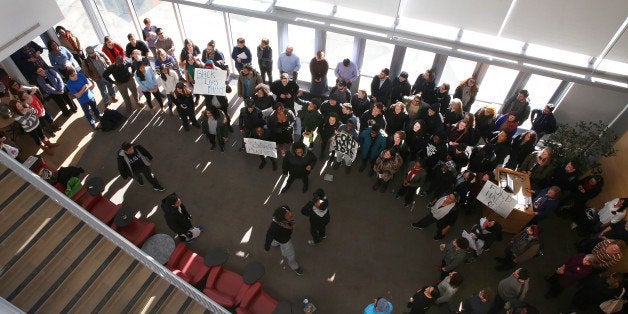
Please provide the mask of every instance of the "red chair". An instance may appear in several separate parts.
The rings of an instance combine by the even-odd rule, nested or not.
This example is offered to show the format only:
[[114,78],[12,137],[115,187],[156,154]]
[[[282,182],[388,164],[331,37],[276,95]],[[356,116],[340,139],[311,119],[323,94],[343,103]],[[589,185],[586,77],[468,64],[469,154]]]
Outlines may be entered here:
[[[82,187],[71,199],[80,206],[83,206],[83,203],[90,203],[94,201],[95,197],[90,195],[84,187]],[[53,186],[62,193],[65,194],[66,190],[66,186],[61,183],[57,183]]]
[[166,265],[168,269],[172,270],[177,275],[192,285],[198,284],[210,271],[210,267],[205,264],[203,258],[199,255],[192,251],[188,250],[185,243],[181,242],[176,247]]
[[244,295],[242,301],[236,311],[237,314],[272,314],[279,302],[276,300],[261,289],[261,283],[255,282],[247,291]]
[[118,211],[123,205],[117,205],[112,202],[108,199],[103,197],[102,195],[97,195],[95,199],[88,204],[82,206],[87,210],[93,215],[104,223],[110,225]]
[[245,294],[251,286],[244,283],[243,277],[236,273],[228,270],[220,266],[216,267],[213,267],[210,272],[203,293],[224,307],[233,307],[236,305],[240,304]]
[[154,223],[148,223],[136,218],[133,218],[130,224],[124,227],[119,227],[114,223],[112,225],[112,229],[117,232],[136,246],[141,247],[144,242],[150,237],[155,234],[156,227]]

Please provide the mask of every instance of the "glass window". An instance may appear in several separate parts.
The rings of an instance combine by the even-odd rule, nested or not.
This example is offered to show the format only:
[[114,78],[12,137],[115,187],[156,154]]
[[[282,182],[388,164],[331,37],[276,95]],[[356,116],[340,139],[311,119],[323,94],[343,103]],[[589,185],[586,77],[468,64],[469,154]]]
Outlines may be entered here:
[[223,13],[221,12],[184,5],[179,5],[184,28],[186,32],[186,36],[192,40],[202,51],[210,40],[216,41],[216,49],[224,54],[226,59],[227,65],[230,59],[231,48],[228,39],[224,21]]
[[[438,84],[445,82],[450,84],[452,93],[462,80],[466,79],[472,75],[476,65],[476,62],[458,58],[452,57],[448,57],[444,68]],[[482,88],[480,85],[480,91]]]
[[406,51],[405,56],[403,61],[402,70],[407,72],[409,75],[408,81],[413,84],[418,76],[423,73],[428,69],[432,67],[435,58],[435,54],[430,52],[415,49],[408,48]]
[[393,44],[385,43],[371,40],[367,40],[366,42],[364,54],[364,61],[361,69],[361,73],[368,76],[373,76],[379,74],[383,68],[389,68],[390,66],[393,54],[394,46]]
[[132,18],[125,0],[109,0],[107,1],[95,1],[96,5],[106,29],[106,31],[113,39],[124,47],[128,41],[126,36],[130,33],[136,34],[136,30],[132,20]]
[[[501,104],[508,95],[507,94],[518,73],[518,71],[506,68],[490,65],[481,83],[476,99],[479,100]],[[475,112],[480,107],[476,108],[471,108],[471,112]]]
[[311,74],[309,70],[309,65],[311,60],[315,55],[315,30],[311,28],[288,24],[288,41],[294,48],[294,53],[300,58],[301,64],[301,69],[298,77],[300,81],[311,82]]
[[[163,29],[165,36],[169,37],[173,40],[175,47],[174,55],[177,59],[183,47],[183,40],[174,12],[173,3],[164,1],[144,0],[131,0],[136,11],[136,14],[139,20],[139,27],[144,28],[143,19],[147,17],[151,19],[152,25]],[[123,48],[128,41],[125,36]]]
[[64,14],[65,18],[61,22],[57,24],[62,26],[69,30],[78,38],[81,43],[81,47],[84,49],[88,46],[99,45],[102,39],[97,38],[97,35],[94,29],[81,1],[79,0],[57,0],[57,3],[60,9]]
[[549,60],[565,63],[582,66],[588,66],[588,64],[590,57],[586,55],[563,50],[530,43],[526,51],[526,55],[536,57],[543,58]]
[[355,62],[353,59],[354,37],[352,36],[345,35],[331,32],[327,32],[326,37],[326,58],[330,66],[330,70],[328,73],[328,82],[332,84],[336,80],[334,72],[337,64],[346,58],[348,58]]
[[[544,108],[559,86],[562,80],[543,76],[535,74],[532,74],[530,78],[524,88],[529,91],[529,98],[531,110]],[[529,119],[527,119],[522,126],[524,128],[529,129],[531,126]]]
[[371,93],[370,86],[372,82],[374,75],[378,75],[380,73],[373,73],[373,75],[365,76],[367,75],[361,75],[360,78],[359,85],[359,89],[363,89],[366,90],[368,95],[372,94]]
[[273,78],[279,78],[279,72],[276,65],[279,54],[283,51],[285,47],[278,47],[277,27],[277,23],[274,21],[265,20],[241,15],[229,14],[229,19],[231,28],[233,44],[232,42],[229,49],[225,54],[230,58],[232,47],[236,45],[235,41],[240,37],[245,39],[246,45],[251,51],[253,58],[253,64],[255,68],[258,68],[258,63],[256,53],[256,48],[260,43],[262,38],[268,38],[270,41],[270,46],[273,51],[274,66],[273,73]]

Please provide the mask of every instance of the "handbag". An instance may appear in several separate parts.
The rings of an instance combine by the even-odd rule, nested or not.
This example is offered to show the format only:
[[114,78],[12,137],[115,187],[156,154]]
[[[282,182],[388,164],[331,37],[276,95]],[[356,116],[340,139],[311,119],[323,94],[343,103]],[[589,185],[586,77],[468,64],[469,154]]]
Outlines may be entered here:
[[602,302],[599,306],[601,310],[605,313],[615,313],[621,311],[625,302],[625,300],[623,300],[623,296],[625,292],[625,288],[622,288],[622,291],[619,297],[609,300]]

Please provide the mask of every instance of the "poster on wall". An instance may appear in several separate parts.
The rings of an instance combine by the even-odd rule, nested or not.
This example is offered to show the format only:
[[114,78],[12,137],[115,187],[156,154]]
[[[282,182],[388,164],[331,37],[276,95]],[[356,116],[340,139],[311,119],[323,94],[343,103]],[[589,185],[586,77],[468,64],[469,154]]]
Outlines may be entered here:
[[226,96],[226,89],[227,71],[216,69],[196,68],[195,70],[194,79],[195,83],[193,92],[194,94]]
[[277,154],[276,143],[271,141],[267,141],[251,138],[244,138],[245,146],[247,153],[265,156],[269,156],[277,159]]
[[507,218],[510,213],[517,205],[517,200],[513,196],[513,195],[505,191],[495,184],[493,182],[487,181],[477,197],[477,200],[484,204],[490,208],[496,213],[503,217],[503,218]]

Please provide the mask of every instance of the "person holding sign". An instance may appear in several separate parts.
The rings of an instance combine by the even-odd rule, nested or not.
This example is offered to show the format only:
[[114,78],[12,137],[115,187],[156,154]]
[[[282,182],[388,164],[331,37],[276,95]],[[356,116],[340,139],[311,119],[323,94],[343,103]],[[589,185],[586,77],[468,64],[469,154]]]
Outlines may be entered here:
[[276,143],[278,144],[281,155],[284,156],[285,154],[285,144],[289,144],[293,142],[292,134],[294,129],[295,117],[291,110],[285,110],[283,103],[277,103],[277,107],[269,117],[268,120],[268,128],[271,132],[271,136]]
[[286,185],[281,191],[282,194],[286,192],[290,187],[294,180],[299,179],[303,180],[303,187],[302,189],[303,193],[307,192],[309,185],[309,175],[313,168],[313,167],[317,160],[316,156],[306,148],[302,142],[292,144],[292,151],[289,152],[284,159],[282,167],[284,175],[289,175]]
[[245,39],[241,37],[237,39],[237,45],[233,47],[232,53],[231,55],[235,63],[235,67],[239,73],[242,69],[244,64],[251,63],[252,59],[251,53],[249,49],[245,44]]
[[351,117],[346,123],[339,126],[337,134],[333,138],[330,148],[332,156],[335,156],[335,160],[332,161],[331,167],[334,169],[338,169],[341,163],[345,163],[346,167],[345,173],[349,174],[351,170],[352,164],[356,157],[359,146],[358,141],[357,122],[357,118]]
[[200,125],[197,120],[194,113],[194,104],[193,95],[187,86],[182,82],[178,82],[174,94],[174,102],[177,108],[177,111],[182,122],[183,127],[185,131],[189,131],[189,127],[190,121],[194,127],[200,128]]
[[[253,101],[250,99],[245,100],[246,106],[241,109],[239,117],[239,123],[240,133],[245,137],[251,137],[254,130],[258,127],[263,127],[266,123],[263,117],[261,110],[255,107]],[[244,151],[244,140],[241,147],[239,151]]]
[[[255,129],[255,131],[251,134],[251,138],[252,138],[264,141],[272,141],[270,134],[270,132],[264,128],[260,126]],[[260,170],[264,168],[267,162],[266,163],[266,158],[268,158],[271,162],[273,171],[277,170],[276,158],[274,158],[270,156],[259,155],[261,162],[258,168],[260,169]]]

